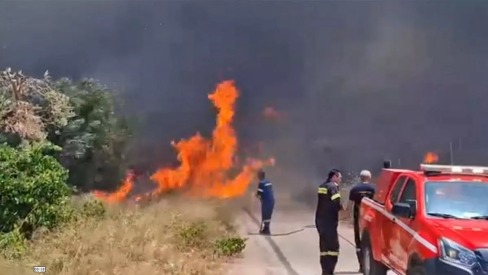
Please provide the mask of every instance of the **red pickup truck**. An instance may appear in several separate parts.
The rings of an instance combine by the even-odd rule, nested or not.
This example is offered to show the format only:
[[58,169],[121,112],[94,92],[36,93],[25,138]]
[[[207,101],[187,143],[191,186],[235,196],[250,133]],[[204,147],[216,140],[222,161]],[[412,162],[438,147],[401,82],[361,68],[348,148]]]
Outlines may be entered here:
[[385,275],[389,269],[398,274],[419,275],[488,275],[488,167],[453,166],[441,165],[421,164],[420,171],[401,169],[383,168],[377,183],[376,193],[373,199],[363,198],[360,208],[360,224],[364,270],[364,275]]

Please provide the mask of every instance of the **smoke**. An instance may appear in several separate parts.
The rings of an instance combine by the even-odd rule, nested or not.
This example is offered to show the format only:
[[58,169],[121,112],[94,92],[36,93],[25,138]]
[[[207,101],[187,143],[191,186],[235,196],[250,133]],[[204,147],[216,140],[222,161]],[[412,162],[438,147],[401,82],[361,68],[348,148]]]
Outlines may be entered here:
[[[439,151],[442,159],[449,161],[449,143],[453,144],[455,162],[483,164],[488,161],[487,99],[488,31],[487,3],[483,1],[148,1],[54,1],[1,1],[0,6],[0,66],[17,68],[33,74],[42,74],[47,68],[54,76],[94,77],[121,90],[126,102],[124,112],[140,119],[139,138],[146,148],[148,159],[167,155],[170,140],[210,130],[214,121],[214,112],[206,96],[219,80],[234,78],[241,91],[237,124],[241,140],[246,144],[264,143],[267,152],[276,155],[278,162],[273,174],[275,178],[299,187],[319,179],[332,167],[353,171],[365,168],[375,170],[381,166],[383,157],[391,158],[395,164],[416,165],[426,151]],[[279,123],[265,122],[261,116],[262,110],[269,105],[286,114],[286,121]]]

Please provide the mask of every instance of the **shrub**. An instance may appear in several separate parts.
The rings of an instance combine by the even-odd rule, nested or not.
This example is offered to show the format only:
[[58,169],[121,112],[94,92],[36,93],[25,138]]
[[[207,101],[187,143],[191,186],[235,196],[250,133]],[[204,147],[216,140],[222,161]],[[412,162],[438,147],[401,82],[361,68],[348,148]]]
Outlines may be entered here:
[[26,249],[26,244],[23,236],[18,229],[17,229],[10,232],[6,233],[0,235],[0,250],[3,257],[7,259],[16,259],[21,257],[25,253]]
[[[215,219],[213,204],[205,202],[189,202],[187,198],[183,200],[175,198],[170,200],[163,199],[157,203],[142,208],[132,205],[123,206],[117,205],[110,205],[106,206],[107,214],[102,218],[98,219],[80,217],[76,222],[70,223],[50,232],[40,238],[27,242],[27,251],[20,260],[11,263],[23,266],[42,265],[47,267],[49,274],[57,275],[120,274],[140,274],[206,275],[223,273],[221,264],[228,261],[228,257],[222,257],[214,252],[216,241],[224,236],[229,236],[230,232],[221,231],[222,227],[219,221]],[[0,274],[28,274],[17,272],[3,272],[0,261]],[[86,198],[78,198],[82,204]]]
[[244,249],[245,249],[246,245],[246,239],[237,237],[226,237],[216,241],[214,247],[215,251],[218,255],[225,256],[233,256],[241,254]]
[[181,250],[185,250],[195,248],[200,248],[204,247],[207,242],[206,234],[207,228],[206,224],[200,221],[198,222],[194,222],[183,224],[180,228],[178,232],[179,240],[180,240],[179,247]]
[[16,229],[23,235],[29,237],[32,232],[40,227],[52,228],[70,219],[74,213],[70,203],[70,188],[65,184],[69,173],[57,161],[54,157],[46,155],[46,150],[58,149],[44,144],[38,144],[20,147],[15,149],[4,144],[0,148],[0,203],[2,207],[0,213],[0,232],[8,233]]
[[106,210],[105,206],[101,201],[93,199],[89,199],[89,200],[84,201],[81,207],[81,214],[86,217],[91,217],[100,218],[104,217],[107,211]]

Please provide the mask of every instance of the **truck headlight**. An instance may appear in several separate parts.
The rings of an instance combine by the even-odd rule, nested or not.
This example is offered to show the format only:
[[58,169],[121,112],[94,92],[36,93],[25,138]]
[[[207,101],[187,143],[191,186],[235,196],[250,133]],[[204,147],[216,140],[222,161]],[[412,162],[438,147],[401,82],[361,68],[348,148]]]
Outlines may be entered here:
[[477,260],[476,256],[472,250],[468,249],[453,241],[446,238],[440,238],[440,255],[443,260],[453,263],[470,267],[476,264]]

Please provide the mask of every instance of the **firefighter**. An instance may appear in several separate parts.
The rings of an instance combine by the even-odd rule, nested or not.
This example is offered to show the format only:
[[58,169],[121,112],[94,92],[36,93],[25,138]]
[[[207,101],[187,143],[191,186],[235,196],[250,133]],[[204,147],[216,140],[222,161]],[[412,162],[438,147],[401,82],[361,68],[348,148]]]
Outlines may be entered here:
[[352,207],[352,212],[354,227],[354,233],[356,249],[356,252],[359,264],[359,273],[363,272],[361,245],[359,225],[359,209],[361,201],[363,197],[373,198],[375,191],[375,187],[370,183],[371,177],[371,172],[367,170],[360,171],[360,181],[362,181],[351,188],[349,195],[349,201],[345,211],[349,214]]
[[341,172],[337,169],[333,169],[329,172],[327,181],[319,186],[318,191],[318,200],[315,221],[319,236],[320,258],[320,262],[322,270],[322,275],[333,275],[338,260],[339,252],[338,224],[339,218],[339,213],[342,209],[341,199],[339,189],[342,178]]
[[261,221],[262,219],[261,225],[260,234],[266,235],[270,235],[270,225],[275,202],[273,190],[272,185],[273,184],[266,179],[265,171],[260,170],[257,176],[259,181],[258,188],[256,195],[261,201]]

